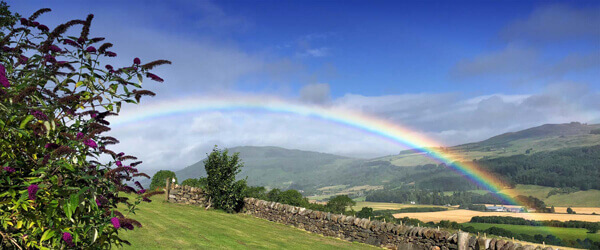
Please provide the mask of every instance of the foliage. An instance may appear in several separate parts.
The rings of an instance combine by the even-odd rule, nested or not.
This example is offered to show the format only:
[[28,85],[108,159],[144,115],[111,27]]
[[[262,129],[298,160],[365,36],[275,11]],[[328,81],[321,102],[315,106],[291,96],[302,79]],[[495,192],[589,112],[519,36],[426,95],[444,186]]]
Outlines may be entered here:
[[330,212],[335,213],[345,213],[347,207],[351,207],[357,203],[354,201],[346,195],[339,195],[332,198],[328,201],[326,206],[329,210]]
[[576,221],[572,220],[563,222],[564,221],[549,220],[541,221],[533,220],[529,220],[522,218],[507,216],[475,216],[471,218],[470,222],[475,223],[505,224],[514,225],[541,226],[550,227],[577,228],[587,228],[591,226],[595,226],[600,225],[600,223],[596,222]]
[[476,211],[487,211],[487,209],[485,205],[479,204],[461,204],[459,207],[459,209],[464,209]]
[[[2,238],[0,248],[79,248],[83,249],[108,247],[128,243],[118,236],[120,228],[132,229],[141,225],[116,209],[119,203],[123,204],[121,211],[127,214],[133,212],[138,204],[154,193],[145,191],[138,182],[134,182],[139,190],[127,184],[138,176],[149,176],[138,172],[136,167],[142,161],[130,162],[136,157],[110,151],[110,145],[119,143],[117,139],[103,134],[111,129],[106,117],[119,114],[123,102],[137,104],[143,95],[154,95],[151,91],[139,90],[145,77],[162,82],[161,78],[149,72],[154,67],[171,62],[160,60],[143,64],[136,58],[132,64],[121,68],[100,64],[107,57],[115,57],[116,53],[107,50],[113,44],[102,42],[105,38],[89,38],[92,15],[83,20],[71,20],[52,29],[37,22],[36,18],[51,9],[42,9],[17,23],[18,15],[12,15],[5,3],[0,3],[0,132],[0,231]],[[76,26],[82,26],[81,32],[75,35],[66,33]],[[132,194],[134,201],[122,196],[122,192]]]
[[369,218],[374,217],[373,208],[367,207],[363,207],[361,210],[356,213],[356,217],[363,218]]
[[595,189],[600,189],[600,182],[596,181],[600,178],[600,160],[600,145],[595,146],[568,148],[546,152],[540,152],[529,155],[518,155],[478,161],[478,165],[490,171],[507,178],[511,181],[521,184],[529,184],[560,188],[563,187],[569,187],[582,190]]
[[385,187],[383,190],[378,190],[370,192],[366,197],[366,201],[379,202],[407,203],[414,202],[418,204],[443,205],[480,204],[503,204],[505,203],[492,193],[487,193],[482,195],[471,192],[461,191],[453,192],[453,195],[445,195],[442,191],[433,192],[428,190],[410,189],[394,189]]
[[590,131],[590,134],[600,134],[600,128],[598,129],[594,129]]
[[244,190],[246,186],[246,180],[242,180],[236,181],[236,175],[240,172],[243,165],[239,157],[239,153],[235,153],[231,156],[228,155],[228,150],[226,149],[221,151],[216,145],[208,156],[204,163],[207,176],[207,183],[206,190],[215,208],[221,209],[231,213],[239,211],[243,206]]
[[576,214],[576,212],[570,207],[568,207],[566,211],[567,211],[568,214]]
[[151,180],[150,189],[152,190],[156,190],[165,187],[166,183],[166,181],[168,178],[171,182],[173,178],[174,180],[175,178],[175,184],[179,183],[178,182],[175,173],[169,170],[161,170],[156,173],[153,176]]
[[207,178],[205,177],[201,177],[196,179],[192,178],[189,178],[185,180],[181,183],[181,185],[194,187],[201,188],[205,188],[207,183]]
[[600,229],[600,223],[589,223],[591,224],[587,224],[585,227],[588,231],[588,233],[592,233],[593,234],[597,233]]
[[261,186],[247,186],[244,191],[244,197],[250,197],[259,199],[263,200],[267,200],[267,197],[266,188]]

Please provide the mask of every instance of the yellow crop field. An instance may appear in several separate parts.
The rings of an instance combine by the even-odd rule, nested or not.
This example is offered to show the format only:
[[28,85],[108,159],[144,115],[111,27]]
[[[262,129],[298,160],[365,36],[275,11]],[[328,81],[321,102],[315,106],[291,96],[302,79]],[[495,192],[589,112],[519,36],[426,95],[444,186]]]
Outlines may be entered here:
[[477,216],[507,216],[524,218],[530,220],[552,220],[565,221],[574,220],[596,222],[600,222],[600,215],[573,214],[543,213],[520,213],[498,212],[483,212],[460,209],[436,212],[406,213],[393,214],[397,218],[408,217],[418,219],[425,222],[431,222],[429,221],[437,222],[444,220],[455,221],[459,223],[469,222],[472,217]]
[[[595,213],[598,215],[600,215],[600,207],[570,207],[578,214],[590,214]],[[558,213],[567,213],[567,208],[569,207],[555,207],[555,212]]]

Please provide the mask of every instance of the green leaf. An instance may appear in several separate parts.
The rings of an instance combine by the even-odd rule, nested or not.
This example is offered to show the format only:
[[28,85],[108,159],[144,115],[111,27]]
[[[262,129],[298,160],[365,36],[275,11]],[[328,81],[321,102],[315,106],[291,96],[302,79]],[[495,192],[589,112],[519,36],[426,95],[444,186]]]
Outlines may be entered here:
[[40,241],[42,242],[49,239],[53,237],[55,233],[54,231],[50,229],[50,230],[45,231],[42,236]]
[[28,122],[29,122],[34,118],[33,115],[28,115],[20,124],[20,129],[24,129]]

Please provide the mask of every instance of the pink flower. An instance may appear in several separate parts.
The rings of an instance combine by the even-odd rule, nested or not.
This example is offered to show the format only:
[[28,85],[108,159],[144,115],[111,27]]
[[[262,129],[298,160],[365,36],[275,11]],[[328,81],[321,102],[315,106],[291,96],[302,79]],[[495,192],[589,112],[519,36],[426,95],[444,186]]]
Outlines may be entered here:
[[86,48],[86,52],[93,53],[97,52],[96,51],[96,48],[92,46],[88,46],[90,47]]
[[96,142],[92,141],[94,140],[88,139],[86,140],[84,140],[83,143],[85,145],[93,148],[97,148],[97,146]]
[[10,87],[10,83],[7,78],[6,75],[6,71],[5,67],[1,64],[0,65],[0,84],[6,88]]
[[102,205],[100,201],[97,199],[96,198],[96,202],[97,206],[101,206]]
[[140,59],[136,57],[133,62],[135,63],[133,64],[139,64],[137,65],[141,64],[141,60]]
[[76,139],[81,140],[79,139],[83,139],[84,135],[83,133],[79,132],[76,134]]
[[19,60],[20,63],[23,64],[27,63],[28,59],[29,58],[23,55],[20,55]]
[[117,217],[113,217],[112,219],[111,217],[111,222],[113,225],[115,229],[121,228],[120,227],[120,222],[118,218]]
[[120,161],[116,161],[116,164],[118,167],[122,167],[122,162]]
[[33,184],[28,187],[28,195],[30,200],[36,200],[36,195],[39,188],[38,185],[34,184]]

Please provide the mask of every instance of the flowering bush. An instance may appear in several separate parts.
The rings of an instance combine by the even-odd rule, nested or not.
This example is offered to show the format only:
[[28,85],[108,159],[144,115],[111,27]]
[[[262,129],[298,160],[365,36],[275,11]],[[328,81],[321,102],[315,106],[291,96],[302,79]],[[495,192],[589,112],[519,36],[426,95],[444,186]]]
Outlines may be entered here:
[[[161,82],[161,78],[149,72],[157,66],[171,63],[163,59],[143,64],[139,58],[134,59],[132,64],[120,68],[101,64],[100,59],[107,57],[115,57],[116,53],[108,50],[113,46],[102,38],[88,38],[93,15],[89,15],[85,20],[71,20],[52,29],[36,21],[37,17],[51,9],[41,9],[26,19],[11,13],[5,3],[0,3],[0,233],[1,237],[0,248],[102,248],[128,243],[117,235],[120,229],[130,230],[141,225],[126,215],[135,211],[136,206],[157,192],[146,192],[134,178],[138,176],[149,177],[135,168],[140,162],[135,157],[111,151],[108,146],[118,143],[118,139],[102,135],[110,129],[107,117],[119,114],[122,102],[138,104],[142,96],[155,94],[146,90],[141,90],[141,84],[145,77]],[[76,26],[82,29],[76,36],[67,36],[67,30],[72,30]]]

